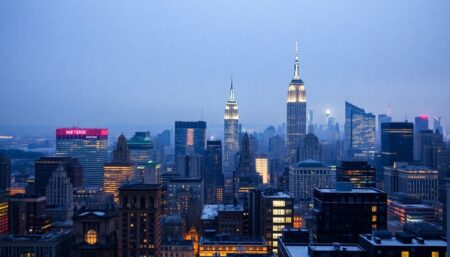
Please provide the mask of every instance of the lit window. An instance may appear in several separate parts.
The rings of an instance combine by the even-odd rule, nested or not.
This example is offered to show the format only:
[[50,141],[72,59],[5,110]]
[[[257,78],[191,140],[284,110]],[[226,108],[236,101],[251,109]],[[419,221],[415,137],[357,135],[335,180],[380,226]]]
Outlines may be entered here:
[[409,257],[409,251],[402,251],[401,253],[401,257]]
[[274,200],[273,203],[273,207],[285,207],[285,201],[281,200]]
[[377,216],[376,215],[372,215],[372,222],[376,222],[377,220]]
[[372,206],[372,212],[376,212],[377,210],[377,206],[373,205],[375,206]]
[[86,243],[91,245],[96,244],[97,240],[97,232],[94,230],[90,229],[90,231],[89,229],[85,235],[85,241]]
[[431,257],[439,257],[439,252],[435,251],[433,251],[431,255]]

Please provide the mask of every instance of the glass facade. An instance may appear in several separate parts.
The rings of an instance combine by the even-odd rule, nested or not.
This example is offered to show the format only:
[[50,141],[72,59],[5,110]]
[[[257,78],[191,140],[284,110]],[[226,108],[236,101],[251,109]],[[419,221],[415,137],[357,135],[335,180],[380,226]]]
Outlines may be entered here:
[[103,187],[103,166],[107,161],[108,129],[94,129],[72,128],[58,128],[56,131],[56,156],[65,156],[77,158],[83,167],[83,187]]
[[367,160],[373,157],[376,149],[376,116],[371,113],[367,113],[362,109],[348,102],[345,102],[345,127],[344,131],[345,137],[345,155],[346,159],[351,160],[355,159],[360,160]]
[[205,149],[206,143],[206,129],[207,127],[206,122],[202,121],[193,122],[175,121],[175,155],[203,154]]

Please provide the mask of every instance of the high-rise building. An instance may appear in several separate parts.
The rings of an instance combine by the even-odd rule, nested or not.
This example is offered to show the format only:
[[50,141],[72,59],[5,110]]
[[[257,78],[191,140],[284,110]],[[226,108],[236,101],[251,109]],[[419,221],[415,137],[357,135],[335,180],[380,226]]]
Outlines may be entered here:
[[255,159],[255,169],[257,173],[261,176],[263,185],[264,184],[269,184],[270,180],[269,173],[269,159],[265,156],[257,156]]
[[176,158],[176,173],[183,177],[197,178],[201,178],[203,175],[205,166],[205,162],[204,155],[197,154],[194,154],[190,155],[177,155]]
[[299,161],[310,160],[315,160],[320,161],[321,155],[320,146],[318,137],[314,134],[312,133],[308,133],[304,138],[304,139],[299,148],[297,160]]
[[8,192],[4,190],[0,191],[0,235],[7,234],[9,231],[9,199]]
[[159,256],[158,252],[160,245],[160,240],[161,198],[161,186],[158,184],[132,184],[128,185],[123,185],[119,190],[119,218],[118,247],[118,256],[125,257],[145,256],[150,257]]
[[375,168],[371,167],[366,161],[342,161],[341,164],[336,167],[336,182],[350,182],[354,188],[365,188],[376,187],[376,172]]
[[344,131],[345,139],[344,143],[345,159],[350,160],[356,159],[359,160],[368,160],[375,154],[375,116],[371,113],[367,113],[362,109],[348,102],[345,102],[345,126]]
[[420,115],[422,116],[415,117],[414,129],[414,133],[415,135],[422,131],[423,130],[427,130],[429,129],[429,125],[428,116],[426,115]]
[[5,155],[0,154],[0,191],[9,189],[11,185],[11,161],[9,157]]
[[426,167],[420,166],[411,166],[404,164],[395,163],[393,167],[384,167],[384,186],[385,190],[388,194],[392,194],[396,192],[404,193],[408,196],[421,199],[421,200],[438,201],[439,190],[438,181],[438,170],[432,170]]
[[[130,152],[127,145],[127,141],[123,133],[119,138],[113,153],[113,161],[104,165],[104,173],[103,186],[104,192],[114,194],[114,200],[117,204],[119,200],[118,194],[118,190],[121,185],[127,181],[131,181],[133,177],[134,165],[130,160]],[[143,177],[138,180],[143,181]]]
[[233,81],[231,81],[230,91],[228,100],[225,106],[224,121],[224,133],[223,156],[223,163],[224,173],[230,176],[236,167],[236,155],[239,151],[239,135],[238,122],[239,124],[238,106],[235,97],[233,85]]
[[402,162],[413,163],[413,142],[414,138],[413,129],[414,126],[413,123],[405,122],[386,122],[381,125],[381,144],[382,162],[383,166],[392,166],[394,162]]
[[152,160],[152,156],[153,142],[149,131],[145,132],[136,132],[127,142],[130,157],[130,161],[136,164],[144,163]]
[[103,166],[107,161],[108,129],[84,128],[58,128],[56,131],[56,156],[62,156],[73,157],[78,159],[83,168],[83,187],[102,187],[103,183]]
[[202,211],[204,201],[204,189],[203,182],[201,178],[174,178],[169,180],[168,185],[168,215],[180,214],[185,221],[186,225],[185,228],[190,229],[193,225],[199,232],[200,228],[200,219]]
[[377,149],[380,150],[381,150],[382,126],[383,122],[384,123],[392,122],[392,117],[386,114],[379,114],[378,117],[378,122],[376,138],[377,138]]
[[73,211],[74,207],[73,198],[73,188],[69,178],[61,163],[50,178],[46,188],[46,211],[52,219],[53,222],[59,226],[71,226],[72,224]]
[[370,188],[357,188],[353,189],[350,184],[343,184],[337,183],[336,189],[314,189],[314,207],[313,212],[314,216],[313,237],[316,242],[327,243],[335,242],[346,243],[352,243],[357,242],[360,234],[365,233],[370,233],[374,230],[387,228],[387,198],[386,193],[376,189]]
[[68,176],[73,187],[74,188],[81,188],[83,185],[83,168],[78,160],[78,159],[70,157],[42,157],[35,161],[35,193],[45,197],[46,193],[46,187],[48,182],[52,175],[56,170],[59,165],[62,165]]
[[414,160],[420,163],[425,166],[435,169],[437,168],[437,163],[438,153],[444,145],[443,140],[443,135],[435,132],[431,130],[422,130],[417,134],[415,135],[414,144]]
[[296,162],[297,151],[301,144],[306,132],[306,92],[304,84],[300,76],[299,69],[298,50],[296,44],[296,52],[294,64],[294,75],[288,88],[287,109],[287,142],[286,140],[287,148],[287,158],[290,164]]
[[261,190],[252,190],[249,195],[249,211],[250,235],[255,236],[263,236],[267,244],[269,252],[277,253],[277,244],[278,237],[281,237],[283,228],[293,227],[294,198],[288,193],[271,190],[259,191]]
[[221,141],[207,141],[207,145],[205,153],[205,167],[203,175],[203,179],[205,187],[205,204],[217,204],[223,202],[224,180],[222,169],[222,146]]
[[111,210],[83,211],[74,216],[74,228],[73,232],[74,238],[74,242],[71,254],[72,257],[84,257],[88,256],[95,257],[105,257],[116,256],[117,244],[116,231],[117,209]]
[[330,168],[319,162],[314,160],[306,160],[290,166],[289,171],[289,191],[296,201],[312,200],[313,192],[313,188],[330,188],[334,187],[335,178]]
[[[45,214],[45,196],[31,195],[26,195],[21,194],[10,197],[10,209],[9,216],[10,224],[9,222],[10,233],[15,234],[33,234],[40,230],[40,222]],[[48,230],[51,226],[51,223],[48,228]]]
[[433,129],[436,133],[443,134],[443,128],[441,124],[441,118],[443,117],[437,116],[436,115],[433,119]]
[[206,130],[207,126],[206,122],[202,121],[193,122],[183,121],[175,121],[175,156],[180,155],[187,155],[194,154],[203,155],[205,150],[206,142]]
[[239,163],[234,173],[234,189],[233,191],[236,198],[239,192],[246,192],[250,189],[259,187],[258,186],[261,182],[261,178],[255,169],[254,165],[254,161],[250,152],[250,142],[249,137],[247,133],[245,133],[242,140],[242,144],[241,149]]

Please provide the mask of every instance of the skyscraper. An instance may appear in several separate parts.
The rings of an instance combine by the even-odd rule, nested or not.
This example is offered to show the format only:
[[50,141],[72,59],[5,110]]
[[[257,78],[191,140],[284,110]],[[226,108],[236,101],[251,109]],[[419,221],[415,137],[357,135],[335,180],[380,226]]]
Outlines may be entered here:
[[180,155],[185,155],[196,154],[203,155],[205,150],[206,142],[206,131],[207,125],[205,121],[190,122],[184,121],[175,121],[175,156]]
[[427,130],[429,129],[428,116],[426,115],[420,115],[422,116],[415,117],[414,132],[415,135],[422,131],[423,130]]
[[63,165],[63,167],[67,174],[74,189],[75,188],[81,188],[83,184],[83,168],[79,163],[78,159],[69,157],[42,157],[35,161],[35,193],[45,197],[46,193],[46,187],[50,178],[55,171],[59,165]]
[[374,154],[375,150],[375,116],[371,113],[366,113],[363,109],[356,106],[348,102],[345,102],[345,125],[344,132],[345,140],[344,144],[345,158],[349,160],[357,159],[362,160],[368,160]]
[[[118,141],[115,148],[113,152],[113,161],[104,165],[104,179],[103,184],[104,192],[114,194],[114,200],[117,204],[119,200],[118,194],[118,190],[121,185],[126,181],[132,179],[133,175],[134,165],[130,161],[130,152],[127,145],[127,140],[123,134],[119,136]],[[144,179],[143,177],[138,180],[143,181]]]
[[4,190],[8,190],[10,188],[11,180],[11,161],[9,157],[5,155],[1,155],[0,153],[0,191]]
[[58,128],[56,131],[56,156],[65,156],[77,158],[83,167],[83,186],[88,187],[102,187],[103,183],[103,166],[107,160],[108,129],[86,128]]
[[366,161],[342,161],[341,164],[336,167],[336,182],[347,182],[351,183],[353,187],[357,188],[361,188],[376,187],[376,172],[375,168],[371,167]]
[[257,188],[260,183],[262,182],[261,178],[256,171],[254,165],[254,160],[250,153],[250,146],[249,137],[247,133],[245,133],[242,141],[242,145],[240,155],[240,159],[234,175],[234,193],[237,197],[237,193],[247,191],[252,188]]
[[335,176],[332,172],[330,168],[319,162],[314,160],[306,160],[290,166],[289,169],[289,191],[296,201],[312,200],[313,192],[313,188],[330,188],[334,186]]
[[435,116],[433,119],[433,129],[436,133],[443,134],[443,128],[441,124],[441,117],[439,116]]
[[303,81],[300,77],[299,68],[298,49],[296,44],[296,52],[294,64],[294,75],[288,88],[287,109],[287,158],[289,163],[296,162],[296,154],[297,150],[300,146],[303,139],[306,133],[306,92]]
[[412,163],[413,159],[413,151],[414,147],[413,141],[414,137],[413,132],[413,123],[407,122],[386,122],[381,124],[381,144],[382,162],[383,166],[392,166],[394,161],[401,162],[405,162]]
[[130,156],[130,161],[134,162],[135,164],[139,164],[148,162],[148,161],[152,160],[152,156],[153,142],[149,132],[135,132],[134,136],[130,139],[127,142],[128,147]]
[[233,85],[233,81],[231,81],[231,85],[230,89],[229,98],[225,106],[224,121],[224,134],[223,157],[223,163],[224,173],[230,176],[236,167],[235,159],[237,154],[239,150],[239,136],[238,121],[239,123],[238,106],[235,97]]
[[380,150],[381,148],[381,126],[383,123],[390,122],[392,121],[392,117],[386,114],[379,114],[378,117],[377,135],[377,149]]
[[74,206],[73,201],[73,188],[69,178],[62,164],[59,165],[49,180],[46,189],[46,197],[45,201],[47,206],[47,212],[51,217],[53,222],[62,225],[72,225],[73,210]]
[[158,252],[160,244],[161,194],[161,186],[158,184],[133,184],[120,187],[119,192],[119,217],[118,221],[119,225],[118,238],[118,256],[125,257],[145,256],[150,257],[158,256]]
[[222,172],[222,146],[221,141],[207,141],[207,146],[205,154],[205,171],[203,175],[203,179],[205,187],[205,204],[213,204],[222,203],[223,200],[224,180]]

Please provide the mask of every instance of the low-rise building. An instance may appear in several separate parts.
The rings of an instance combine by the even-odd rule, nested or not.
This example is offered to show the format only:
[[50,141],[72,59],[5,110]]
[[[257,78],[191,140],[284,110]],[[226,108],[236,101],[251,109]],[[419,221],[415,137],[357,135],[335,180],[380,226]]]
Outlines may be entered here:
[[221,235],[217,235],[213,237],[202,236],[199,243],[199,257],[226,257],[230,254],[268,254],[268,248],[265,241],[263,237],[245,237],[239,236]]

